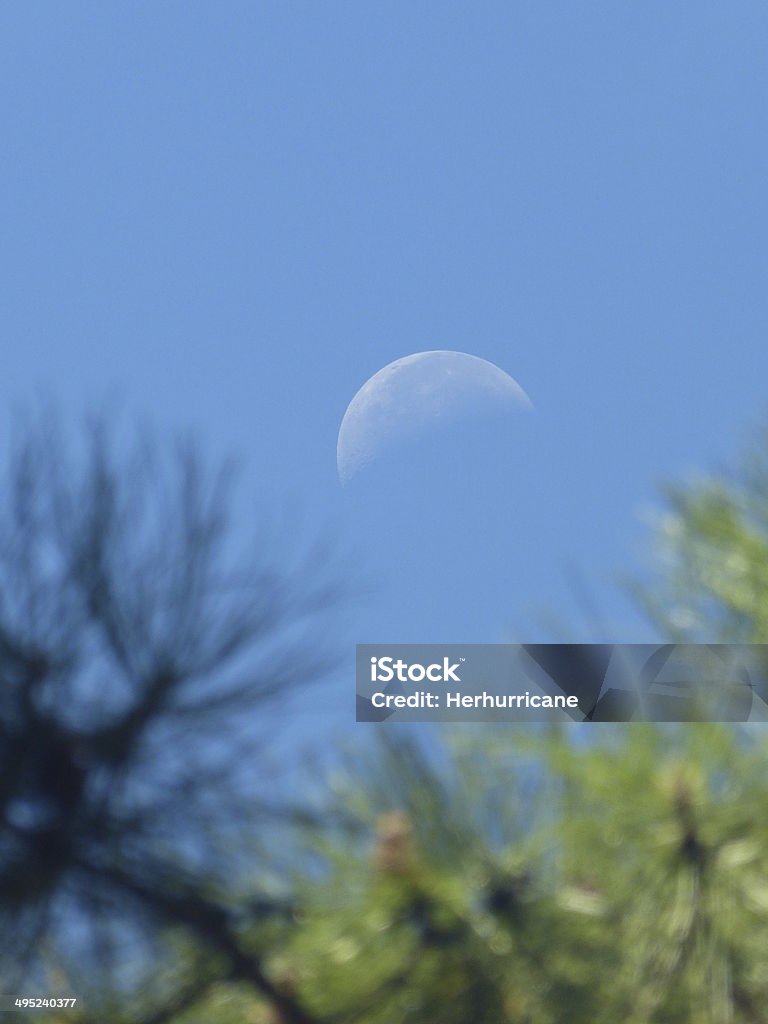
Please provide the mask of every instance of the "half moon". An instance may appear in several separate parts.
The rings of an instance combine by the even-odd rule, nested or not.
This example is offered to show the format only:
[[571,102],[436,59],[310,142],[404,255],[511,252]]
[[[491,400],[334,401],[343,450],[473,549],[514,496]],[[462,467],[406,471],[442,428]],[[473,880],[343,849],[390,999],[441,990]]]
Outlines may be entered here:
[[490,408],[531,409],[531,403],[524,390],[511,376],[489,361],[469,354],[447,350],[437,350],[417,353],[398,359],[382,368],[363,385],[350,402],[340,426],[337,443],[337,467],[340,480],[345,483],[393,444],[435,423],[447,423],[466,415]]

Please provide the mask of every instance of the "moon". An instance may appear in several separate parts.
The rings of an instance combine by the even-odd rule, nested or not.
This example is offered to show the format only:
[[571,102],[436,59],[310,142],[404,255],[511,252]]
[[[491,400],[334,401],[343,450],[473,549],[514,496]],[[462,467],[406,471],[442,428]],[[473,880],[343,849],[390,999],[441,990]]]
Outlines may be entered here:
[[448,423],[466,415],[493,407],[512,410],[531,409],[532,405],[525,391],[511,376],[494,364],[480,357],[457,351],[437,350],[415,353],[395,360],[378,371],[359,389],[348,406],[340,426],[337,443],[337,471],[343,485],[393,444],[416,434],[433,424]]

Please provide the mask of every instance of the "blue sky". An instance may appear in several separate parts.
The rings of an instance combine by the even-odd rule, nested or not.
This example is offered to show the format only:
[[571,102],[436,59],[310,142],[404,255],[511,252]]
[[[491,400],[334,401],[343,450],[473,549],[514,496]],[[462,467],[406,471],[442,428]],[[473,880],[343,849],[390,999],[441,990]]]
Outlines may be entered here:
[[[763,3],[537,3],[15,3],[0,10],[2,349],[1,395],[6,406],[44,392],[74,410],[118,396],[124,408],[165,428],[193,427],[214,451],[241,454],[247,481],[240,516],[257,519],[261,502],[298,509],[299,530],[335,535],[368,590],[339,620],[340,644],[361,641],[542,639],[541,610],[560,616],[578,640],[594,635],[567,572],[580,571],[618,640],[647,640],[647,630],[613,585],[614,574],[638,563],[646,534],[637,513],[652,500],[658,480],[721,464],[764,410],[768,375],[766,276],[768,13]],[[353,495],[340,491],[335,472],[336,431],[349,399],[371,374],[400,355],[433,348],[459,349],[491,360],[513,375],[529,393],[537,412],[498,448],[452,433],[436,453],[435,480],[448,481],[449,500],[436,506],[405,453],[400,477],[372,476]],[[397,495],[396,480],[411,480],[411,496]]]

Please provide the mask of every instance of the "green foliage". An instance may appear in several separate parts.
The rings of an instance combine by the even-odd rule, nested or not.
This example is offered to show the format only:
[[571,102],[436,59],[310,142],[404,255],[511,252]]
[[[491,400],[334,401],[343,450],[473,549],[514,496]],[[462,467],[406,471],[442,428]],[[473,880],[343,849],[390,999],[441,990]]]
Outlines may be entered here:
[[[743,1022],[768,1020],[768,975],[761,953],[768,941],[768,831],[760,815],[768,794],[768,746],[745,740],[726,727],[634,727],[613,727],[594,745],[575,743],[567,730],[527,739],[515,732],[498,735],[487,746],[484,772],[464,775],[466,734],[449,742],[455,758],[450,793],[445,790],[445,764],[433,764],[405,739],[386,745],[366,791],[374,795],[368,810],[368,846],[341,839],[331,878],[307,890],[302,924],[284,957],[318,1019],[383,1024],[478,1022],[615,1022]],[[492,789],[501,778],[507,793],[495,843],[468,820],[458,821],[456,807],[470,807],[485,784]],[[390,801],[380,799],[383,779],[396,790],[409,787],[413,762],[419,762],[419,798],[432,793],[435,805],[425,819],[387,810]],[[447,859],[432,823],[444,810],[447,829],[461,845],[461,856]],[[529,807],[528,821],[520,821],[519,808]]]
[[768,643],[768,443],[768,431],[746,454],[729,477],[705,479],[686,485],[666,488],[666,509],[656,522],[656,572],[653,585],[641,588],[637,594],[666,640],[691,642]]
[[[282,958],[318,1019],[379,1024],[486,1022],[671,1024],[756,1024],[768,1021],[768,974],[763,953],[768,941],[768,825],[763,812],[768,796],[768,746],[761,731],[711,725],[655,726],[648,724],[581,733],[573,729],[525,736],[517,732],[459,731],[437,752],[388,733],[362,778],[359,760],[350,765],[347,786],[335,780],[339,822],[357,816],[358,828],[339,834],[327,877],[304,892],[302,921]],[[667,509],[657,525],[657,581],[639,594],[665,640],[768,643],[768,454],[759,443],[730,478],[667,489]]]
[[[357,748],[320,783],[321,799],[280,856],[290,911],[266,922],[243,907],[236,919],[238,950],[247,950],[263,966],[266,980],[251,986],[199,950],[179,947],[181,985],[163,1014],[145,1014],[142,1024],[308,1024],[637,1024],[768,1024],[768,736],[755,726],[637,724],[499,729],[468,727],[435,735],[382,728],[365,732],[366,755]],[[658,525],[658,580],[639,594],[666,641],[768,642],[768,458],[760,447],[746,459],[732,480],[707,481],[667,491],[667,508]]]

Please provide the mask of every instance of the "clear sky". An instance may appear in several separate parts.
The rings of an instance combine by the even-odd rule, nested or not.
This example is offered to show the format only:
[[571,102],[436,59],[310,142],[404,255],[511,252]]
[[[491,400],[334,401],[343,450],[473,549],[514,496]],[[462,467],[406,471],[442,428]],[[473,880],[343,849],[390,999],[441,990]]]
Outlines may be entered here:
[[[301,532],[335,534],[370,591],[338,623],[341,643],[358,641],[542,639],[541,610],[560,616],[580,639],[593,637],[567,572],[581,572],[618,640],[647,639],[644,626],[613,588],[613,575],[637,563],[646,532],[637,514],[652,500],[658,480],[717,465],[734,450],[767,404],[768,8],[761,2],[642,3],[590,2],[99,3],[6,3],[0,11],[0,128],[2,397],[6,406],[44,391],[73,410],[118,395],[124,408],[168,428],[193,427],[214,451],[240,453],[250,491],[300,510]],[[497,447],[452,433],[436,456],[437,503],[404,453],[399,475],[372,475],[353,493],[340,490],[335,469],[336,432],[348,401],[369,375],[400,355],[438,347],[489,358],[520,381],[537,410]],[[397,480],[411,481],[412,493],[392,492]]]

